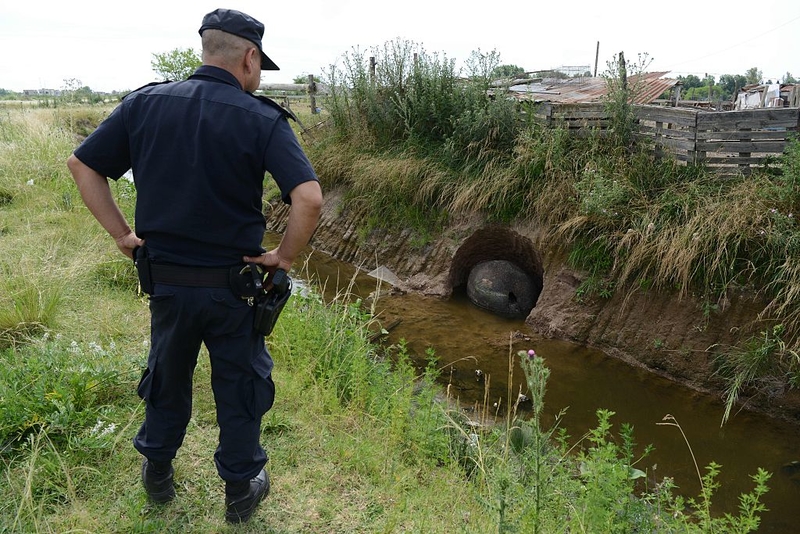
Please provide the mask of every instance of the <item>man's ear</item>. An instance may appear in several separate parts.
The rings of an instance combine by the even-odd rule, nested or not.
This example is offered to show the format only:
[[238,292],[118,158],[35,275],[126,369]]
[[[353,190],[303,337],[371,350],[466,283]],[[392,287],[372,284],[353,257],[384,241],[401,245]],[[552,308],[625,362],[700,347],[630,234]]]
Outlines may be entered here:
[[244,57],[244,61],[245,71],[248,74],[252,72],[254,63],[255,61],[255,68],[260,69],[261,62],[260,59],[260,54],[257,48],[248,48],[248,49]]

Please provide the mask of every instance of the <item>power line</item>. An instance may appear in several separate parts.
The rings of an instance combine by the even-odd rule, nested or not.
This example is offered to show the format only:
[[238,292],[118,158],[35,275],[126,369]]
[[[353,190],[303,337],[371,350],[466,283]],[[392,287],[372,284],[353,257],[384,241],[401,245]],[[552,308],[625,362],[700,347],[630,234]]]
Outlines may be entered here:
[[764,36],[788,25],[800,19],[800,15],[797,16],[780,25],[766,31],[749,39],[737,43],[727,48],[716,51],[706,55],[689,60],[674,64],[672,67],[668,67],[670,71],[676,66],[704,59],[723,53],[759,39]]

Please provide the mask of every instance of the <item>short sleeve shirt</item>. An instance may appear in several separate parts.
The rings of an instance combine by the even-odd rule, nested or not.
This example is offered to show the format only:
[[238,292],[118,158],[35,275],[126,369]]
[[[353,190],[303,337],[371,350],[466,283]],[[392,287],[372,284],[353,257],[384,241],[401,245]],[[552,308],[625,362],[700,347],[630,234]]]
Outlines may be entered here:
[[276,104],[246,93],[233,75],[218,67],[202,66],[186,81],[149,85],[128,95],[112,113],[75,151],[75,157],[102,175],[116,180],[132,169],[137,193],[135,227],[137,235],[145,240],[154,261],[199,266],[228,266],[240,263],[243,255],[260,255],[266,223],[262,210],[263,181],[268,171],[279,187],[284,202],[290,203],[289,194],[298,184],[318,179],[288,122],[285,112]]

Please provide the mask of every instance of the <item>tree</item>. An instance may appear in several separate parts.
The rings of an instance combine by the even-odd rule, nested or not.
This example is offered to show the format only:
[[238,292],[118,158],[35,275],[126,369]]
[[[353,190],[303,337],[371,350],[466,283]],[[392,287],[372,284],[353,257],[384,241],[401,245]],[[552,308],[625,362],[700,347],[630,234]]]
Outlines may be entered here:
[[[300,74],[302,75],[295,76],[293,79],[293,83],[298,84],[307,84],[308,82],[308,74]],[[321,83],[321,80],[317,77],[319,76],[313,75],[313,79],[315,83]]]
[[517,77],[521,76],[525,74],[525,70],[521,67],[511,64],[505,65],[500,65],[495,68],[492,73],[492,76],[498,78],[508,78]]
[[724,98],[731,98],[741,90],[747,83],[747,78],[743,75],[735,75],[725,74],[720,76],[718,84],[720,86],[724,89]]
[[678,81],[682,82],[683,89],[686,90],[696,87],[702,87],[703,83],[700,78],[695,75],[690,74],[685,77],[682,76],[678,76]]
[[763,78],[763,74],[761,70],[757,69],[757,67],[753,67],[748,69],[745,74],[746,80],[748,84],[760,84]]
[[152,54],[151,66],[154,72],[164,80],[178,81],[187,79],[203,63],[198,53],[192,48],[187,49],[177,48],[168,52],[157,54]]
[[793,84],[798,83],[797,79],[796,79],[792,76],[790,72],[787,71],[785,75],[782,83],[787,84]]

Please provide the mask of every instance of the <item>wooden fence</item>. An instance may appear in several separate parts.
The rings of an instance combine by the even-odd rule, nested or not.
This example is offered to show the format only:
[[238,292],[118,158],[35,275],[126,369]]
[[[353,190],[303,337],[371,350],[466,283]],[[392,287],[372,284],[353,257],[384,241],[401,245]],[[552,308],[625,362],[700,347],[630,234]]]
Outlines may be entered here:
[[312,114],[316,114],[320,111],[317,105],[316,96],[326,92],[322,86],[315,81],[313,75],[308,75],[307,83],[303,84],[272,83],[268,84],[261,84],[258,89],[262,92],[276,100],[283,101],[284,107],[290,108],[289,100],[296,99],[309,99],[310,110]]
[[[642,105],[637,105],[633,108],[636,117],[639,137],[651,139],[657,155],[671,154],[679,161],[691,164],[701,164],[721,174],[748,173],[755,167],[766,165],[771,159],[783,153],[790,139],[797,137],[800,129],[800,108],[771,108],[736,111],[715,112],[695,109]],[[593,131],[600,136],[604,135],[610,123],[609,115],[602,103],[572,104],[559,104],[543,103],[537,108],[536,116],[550,126],[566,128],[575,135],[584,136]]]

